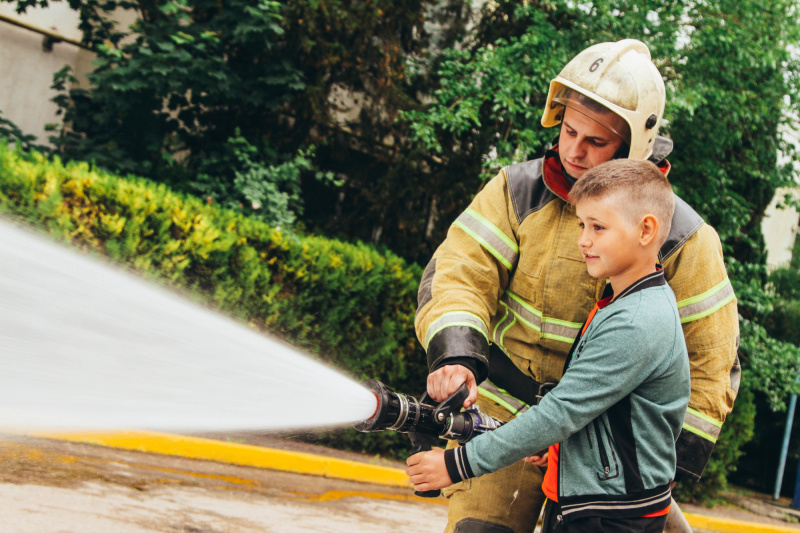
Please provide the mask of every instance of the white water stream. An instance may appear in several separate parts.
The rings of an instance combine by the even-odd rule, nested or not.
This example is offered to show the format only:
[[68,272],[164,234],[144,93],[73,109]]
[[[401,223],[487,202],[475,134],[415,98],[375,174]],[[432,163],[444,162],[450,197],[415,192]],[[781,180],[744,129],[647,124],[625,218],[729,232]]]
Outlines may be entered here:
[[343,425],[370,417],[376,408],[376,399],[372,393],[343,374],[265,335],[95,258],[85,256],[0,219],[0,429],[147,429],[173,431],[226,430],[271,430]]

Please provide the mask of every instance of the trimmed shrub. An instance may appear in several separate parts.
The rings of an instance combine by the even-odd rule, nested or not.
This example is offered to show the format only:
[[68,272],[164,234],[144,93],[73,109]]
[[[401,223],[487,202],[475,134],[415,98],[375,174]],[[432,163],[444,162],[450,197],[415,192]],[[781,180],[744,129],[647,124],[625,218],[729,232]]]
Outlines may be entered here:
[[[407,264],[392,253],[380,253],[370,246],[292,233],[190,196],[179,194],[162,185],[137,177],[121,178],[92,168],[86,163],[63,164],[58,158],[48,159],[38,153],[10,149],[0,141],[0,212],[39,225],[57,238],[89,251],[99,253],[145,276],[187,293],[192,297],[258,329],[281,338],[335,366],[357,379],[377,378],[399,391],[420,395],[427,375],[426,358],[415,336],[413,324],[420,267]],[[373,453],[393,453],[392,447],[409,445],[396,434],[362,435],[351,431],[345,439],[350,447]]]

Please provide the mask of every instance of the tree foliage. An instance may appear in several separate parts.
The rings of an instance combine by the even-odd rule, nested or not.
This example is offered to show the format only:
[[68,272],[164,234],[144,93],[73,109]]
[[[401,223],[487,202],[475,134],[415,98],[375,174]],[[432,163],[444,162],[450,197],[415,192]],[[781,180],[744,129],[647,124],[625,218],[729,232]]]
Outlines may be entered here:
[[[59,150],[72,157],[92,160],[102,166],[177,183],[203,169],[207,159],[217,157],[218,149],[238,130],[246,139],[255,139],[264,134],[261,124],[265,121],[277,121],[279,107],[304,86],[300,72],[283,57],[278,45],[283,33],[280,5],[276,2],[235,0],[226,3],[224,7],[216,2],[200,0],[196,2],[155,2],[127,3],[120,7],[139,10],[139,17],[130,28],[109,27],[105,32],[96,27],[85,34],[85,39],[98,53],[90,78],[91,88],[66,90],[67,72],[56,78],[56,87],[66,91],[58,101],[68,127],[57,141]],[[86,2],[70,2],[83,13],[104,13],[108,16],[117,2],[102,0],[90,0]]]
[[[448,17],[446,26],[458,25],[461,0],[454,0],[432,11],[433,0],[375,1],[313,0],[286,3],[268,0],[65,0],[80,14],[85,43],[98,52],[87,88],[76,87],[69,68],[58,73],[53,83],[65,125],[53,140],[64,159],[86,160],[113,171],[144,176],[219,202],[250,208],[254,181],[242,178],[257,168],[258,179],[275,177],[270,186],[293,197],[293,212],[299,214],[303,198],[295,193],[303,180],[323,189],[319,194],[321,203],[330,204],[330,189],[344,185],[332,173],[345,177],[348,192],[367,190],[401,153],[402,126],[395,123],[396,109],[417,96],[417,87],[406,82],[405,58],[422,53],[429,41],[425,24],[435,15]],[[47,6],[51,0],[19,0],[16,8],[21,12],[32,6]],[[290,185],[276,169],[289,164],[296,170]],[[114,20],[133,16],[136,21],[128,28]],[[255,150],[234,149],[243,142]],[[327,169],[321,175],[310,167]]]
[[[788,420],[783,408],[783,398],[766,394],[757,398],[755,402],[758,430],[753,439],[743,447],[747,460],[742,462],[733,477],[734,481],[767,492],[773,492],[777,465],[774,458],[779,457]],[[764,330],[779,347],[774,353],[779,355],[781,349],[800,345],[800,332],[797,327],[800,322],[800,240],[797,240],[793,249],[793,256],[791,262],[770,272],[768,286],[774,293],[773,309],[764,322]],[[782,495],[792,497],[794,491],[800,454],[800,424],[794,423],[790,436],[787,459],[782,482]],[[795,367],[768,369],[768,379],[794,383],[798,378],[799,368]],[[766,386],[775,386],[771,381]]]

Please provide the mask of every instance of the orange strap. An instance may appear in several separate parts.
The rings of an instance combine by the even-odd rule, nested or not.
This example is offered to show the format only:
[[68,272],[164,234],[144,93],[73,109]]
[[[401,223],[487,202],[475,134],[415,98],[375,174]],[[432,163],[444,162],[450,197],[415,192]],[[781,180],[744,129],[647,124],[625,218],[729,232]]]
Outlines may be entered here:
[[670,509],[670,505],[669,505],[664,509],[660,511],[659,511],[644,515],[641,516],[643,517],[656,517],[665,515],[669,513]]
[[581,335],[583,335],[594,317],[599,308],[600,308],[598,304],[595,304],[594,308],[593,308],[588,317],[581,332]]
[[557,443],[549,447],[548,454],[548,465],[544,475],[542,486],[543,492],[547,498],[555,502],[558,502],[558,493],[557,476],[558,462],[559,444]]

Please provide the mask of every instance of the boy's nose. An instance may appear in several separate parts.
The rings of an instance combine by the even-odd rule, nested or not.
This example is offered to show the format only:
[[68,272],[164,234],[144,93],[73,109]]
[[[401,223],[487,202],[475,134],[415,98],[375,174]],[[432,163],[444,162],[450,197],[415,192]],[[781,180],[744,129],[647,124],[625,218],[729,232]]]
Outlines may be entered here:
[[579,248],[583,251],[583,249],[589,248],[591,244],[590,240],[582,233],[579,236],[577,244],[578,244]]

